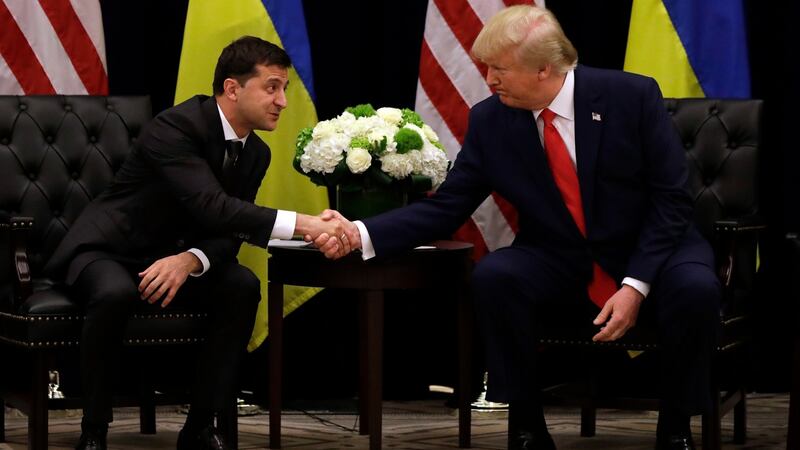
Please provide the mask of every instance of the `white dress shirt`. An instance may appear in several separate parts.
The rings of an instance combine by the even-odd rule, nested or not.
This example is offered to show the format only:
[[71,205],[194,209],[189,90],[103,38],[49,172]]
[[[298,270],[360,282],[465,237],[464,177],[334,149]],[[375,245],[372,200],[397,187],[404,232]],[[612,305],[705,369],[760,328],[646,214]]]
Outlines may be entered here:
[[[571,160],[576,167],[575,133],[574,82],[574,71],[569,71],[566,75],[564,83],[554,99],[547,108],[556,113],[553,124],[564,142]],[[375,256],[375,251],[365,225],[360,221],[355,221],[361,235],[362,249],[362,258],[366,260]],[[649,284],[630,277],[625,277],[621,283],[631,286],[646,297],[649,293],[650,288]],[[543,133],[544,127],[543,120],[539,120],[542,109],[532,111],[536,123],[540,141],[544,147]]]
[[[296,222],[296,212],[290,211],[278,210],[274,225],[270,235],[271,239],[291,239],[294,233]],[[231,140],[241,142],[243,146],[248,138],[250,133],[240,139],[235,132],[219,106],[217,105],[222,125],[225,141]],[[196,248],[192,248],[187,250],[198,258],[203,266],[202,271],[191,273],[190,276],[200,276],[207,272],[210,268],[210,262],[204,252]],[[224,157],[228,159],[227,152]]]

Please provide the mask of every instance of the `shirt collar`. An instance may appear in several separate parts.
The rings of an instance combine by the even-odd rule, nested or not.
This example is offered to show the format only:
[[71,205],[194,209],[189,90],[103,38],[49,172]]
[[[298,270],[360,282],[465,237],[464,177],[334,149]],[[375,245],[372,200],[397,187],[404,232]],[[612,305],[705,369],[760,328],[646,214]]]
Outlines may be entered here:
[[217,103],[217,108],[219,113],[222,125],[225,140],[227,141],[231,140],[240,142],[244,145],[250,133],[241,138],[239,138],[235,132],[227,119],[223,113],[221,107]]
[[[574,120],[574,70],[569,70],[566,75],[565,80],[560,90],[554,99],[546,109],[549,109],[561,117],[571,121]],[[535,118],[537,119],[543,109],[533,111]]]

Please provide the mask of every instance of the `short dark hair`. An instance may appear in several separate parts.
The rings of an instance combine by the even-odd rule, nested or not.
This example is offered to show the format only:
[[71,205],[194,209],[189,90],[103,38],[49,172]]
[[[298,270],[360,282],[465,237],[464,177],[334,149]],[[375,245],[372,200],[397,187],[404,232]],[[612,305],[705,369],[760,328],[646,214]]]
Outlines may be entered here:
[[276,45],[254,36],[243,36],[230,44],[222,50],[216,65],[212,87],[215,95],[222,94],[224,89],[224,80],[228,78],[235,78],[240,84],[244,84],[247,80],[256,74],[256,65],[277,65],[288,69],[291,65],[291,60],[285,51]]

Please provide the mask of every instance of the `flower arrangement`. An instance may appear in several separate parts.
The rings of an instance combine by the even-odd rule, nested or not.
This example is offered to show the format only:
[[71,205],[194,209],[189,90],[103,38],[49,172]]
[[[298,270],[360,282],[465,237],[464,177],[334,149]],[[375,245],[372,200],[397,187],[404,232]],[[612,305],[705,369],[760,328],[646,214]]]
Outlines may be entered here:
[[406,192],[422,192],[437,188],[443,181],[450,166],[450,162],[434,130],[423,122],[420,116],[410,109],[384,108],[374,109],[369,103],[348,108],[340,115],[332,119],[319,122],[315,127],[301,130],[296,140],[296,152],[293,164],[294,168],[311,179],[317,185],[338,186],[340,190],[349,191],[394,186]]

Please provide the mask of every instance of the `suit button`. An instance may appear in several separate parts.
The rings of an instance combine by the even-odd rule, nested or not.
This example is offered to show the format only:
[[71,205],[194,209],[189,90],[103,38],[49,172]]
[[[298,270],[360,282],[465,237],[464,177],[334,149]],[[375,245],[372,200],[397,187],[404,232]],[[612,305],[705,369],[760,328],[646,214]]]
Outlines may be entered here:
[[245,239],[248,240],[250,239],[250,235],[249,234],[245,234]]
[[244,239],[245,238],[245,234],[243,233],[239,233],[238,236],[240,239]]

